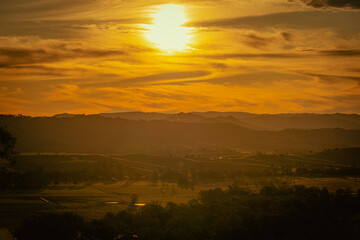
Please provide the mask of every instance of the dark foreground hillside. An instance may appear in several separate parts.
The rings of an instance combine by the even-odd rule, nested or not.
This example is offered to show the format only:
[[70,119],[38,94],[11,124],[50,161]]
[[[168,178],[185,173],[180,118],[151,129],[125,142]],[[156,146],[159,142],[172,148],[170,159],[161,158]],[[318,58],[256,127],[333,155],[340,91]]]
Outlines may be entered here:
[[34,239],[43,240],[68,240],[72,239],[87,240],[139,239],[144,240],[182,240],[186,239],[195,240],[209,239],[218,240],[233,239],[286,240],[290,239],[298,240],[341,239],[354,240],[360,238],[360,192],[354,193],[348,190],[339,189],[334,193],[329,193],[326,188],[321,189],[314,187],[306,188],[305,186],[281,187],[267,186],[262,188],[258,194],[234,185],[225,190],[217,189],[200,192],[199,198],[180,205],[169,203],[164,207],[156,203],[149,204],[143,207],[137,207],[134,201],[129,204],[128,209],[114,214],[108,213],[101,219],[86,221],[80,216],[71,213],[34,216],[25,220],[15,233],[16,237],[20,240]]
[[189,149],[210,149],[235,148],[240,150],[293,151],[321,150],[325,148],[346,147],[360,147],[360,130],[347,130],[338,128],[330,129],[287,129],[279,131],[252,130],[232,123],[217,123],[179,122],[159,120],[145,121],[138,121],[115,118],[107,118],[99,116],[78,116],[62,118],[52,117],[42,117],[35,118],[20,116],[1,116],[0,117],[0,125],[4,125],[17,139],[17,151],[22,152],[52,152],[109,153],[127,153],[150,152],[189,151]]

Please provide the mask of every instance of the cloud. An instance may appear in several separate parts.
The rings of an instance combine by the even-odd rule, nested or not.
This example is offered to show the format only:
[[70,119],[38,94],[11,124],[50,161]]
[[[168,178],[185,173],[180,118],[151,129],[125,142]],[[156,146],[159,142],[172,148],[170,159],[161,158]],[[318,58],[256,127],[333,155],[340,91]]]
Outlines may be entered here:
[[[354,88],[354,84],[348,81],[339,81],[332,83],[325,81],[318,81],[316,77],[303,74],[286,73],[280,72],[271,71],[265,72],[257,71],[214,78],[207,80],[201,77],[197,80],[191,79],[191,72],[187,73],[189,84],[169,84],[169,82],[159,81],[159,84],[149,84],[102,86],[100,79],[97,85],[84,84],[83,81],[74,79],[67,81],[49,81],[29,82],[9,81],[6,85],[8,94],[7,98],[12,97],[14,100],[6,99],[3,103],[13,104],[8,106],[0,106],[0,111],[11,113],[30,113],[34,115],[53,114],[61,112],[82,113],[90,113],[120,111],[124,110],[135,111],[207,111],[211,110],[218,111],[246,111],[263,113],[268,112],[320,112],[336,106],[346,110],[360,105],[356,93],[360,88]],[[331,98],[333,96],[349,96],[349,101],[345,101],[341,104]],[[28,103],[18,103],[14,99],[28,101]],[[159,77],[169,78],[164,75]],[[186,78],[181,82],[186,83]],[[20,88],[20,92],[15,89]]]
[[161,83],[173,80],[175,80],[193,78],[197,78],[206,76],[212,73],[209,73],[211,72],[200,70],[196,71],[191,71],[173,72],[163,73],[150,75],[146,76],[127,79],[105,82],[90,84],[88,84],[92,86],[96,85],[104,87],[109,86],[113,87],[116,86],[127,86],[140,85],[144,83],[146,84],[144,85],[150,85],[156,83]]
[[291,33],[287,32],[282,32],[281,34],[283,38],[287,41],[288,41],[288,42],[293,40],[293,35]]
[[322,74],[314,73],[302,73],[305,75],[316,77],[321,80],[328,82],[333,82],[331,83],[337,82],[341,82],[345,80],[349,81],[355,81],[359,83],[360,83],[360,76],[356,76],[338,75]]
[[38,36],[42,38],[57,39],[55,38],[65,39],[78,38],[83,36],[84,32],[96,30],[116,30],[117,33],[132,32],[138,32],[142,30],[139,26],[139,24],[144,24],[149,23],[149,19],[145,18],[134,18],[130,19],[121,19],[91,20],[93,19],[85,20],[43,20],[39,21],[33,20],[27,20],[23,21],[11,19],[0,20],[0,35],[9,36]]
[[358,49],[354,49],[352,50],[334,50],[320,51],[319,53],[324,55],[331,56],[349,57],[353,57],[360,56],[360,50]]
[[[338,8],[343,8],[360,9],[360,1],[358,0],[299,0],[302,2],[306,4],[315,8],[327,8],[331,7]],[[290,0],[291,3],[294,0]]]
[[0,47],[0,67],[3,68],[11,67],[19,65],[30,64],[49,63],[56,62],[69,59],[84,58],[97,58],[113,56],[117,56],[127,54],[123,51],[119,50],[96,49],[92,48],[76,47],[69,46],[65,44],[60,44],[54,48],[49,48],[49,46],[42,48],[11,47]]
[[88,16],[95,12],[100,10],[103,11],[107,9],[117,7],[120,5],[124,5],[124,1],[120,0],[116,1],[105,1],[83,0],[76,1],[70,0],[31,0],[33,1],[25,0],[13,0],[11,1],[0,1],[0,14],[2,19],[13,17],[18,17],[19,20],[26,19],[44,19],[48,18],[50,19],[59,18],[63,18],[70,15],[73,16]]
[[359,113],[360,111],[360,94],[346,93],[344,94],[335,94],[331,96],[324,97],[325,101],[325,103],[327,103],[331,102],[333,104],[328,104],[328,110],[325,112],[334,113],[342,112],[349,113]]
[[294,74],[274,72],[266,71],[268,72],[264,72],[258,71],[260,72],[254,72],[239,74],[228,77],[217,78],[206,80],[204,81],[217,84],[230,85],[236,85],[251,86],[260,84],[262,86],[273,84],[276,82],[283,81],[309,80],[311,79],[306,76],[298,74]]
[[259,36],[255,34],[248,34],[250,35],[246,35],[246,39],[245,39],[244,43],[249,46],[258,49],[265,49],[273,39],[274,38],[267,38]]
[[141,110],[146,111],[166,111],[223,110],[267,112],[306,111],[323,111],[336,104],[336,99],[325,98],[337,95],[349,95],[350,100],[340,105],[344,110],[359,106],[358,98],[354,97],[359,90],[360,85],[359,72],[357,61],[360,55],[359,43],[360,21],[360,11],[323,10],[301,4],[296,5],[278,0],[245,1],[227,0],[174,0],[173,3],[183,3],[189,11],[189,18],[194,31],[193,42],[187,51],[171,55],[163,54],[146,40],[143,35],[144,28],[156,4],[166,3],[166,0],[105,0],[101,1],[87,0],[74,1],[70,0],[13,0],[0,2],[0,82],[4,88],[0,106],[0,111],[16,113],[36,113],[79,112],[93,113],[103,111]]
[[198,56],[206,58],[215,59],[231,59],[236,58],[251,59],[256,58],[254,59],[261,58],[276,58],[280,59],[293,58],[301,58],[306,57],[308,56],[304,54],[294,53],[228,53],[220,54],[222,53],[218,54],[200,55],[198,55]]
[[219,19],[208,21],[190,22],[188,25],[192,27],[219,28],[235,28],[246,29],[250,28],[254,29],[281,28],[306,29],[312,29],[325,28],[357,31],[360,29],[360,25],[354,23],[360,22],[360,13],[356,11],[350,12],[339,11],[335,12],[331,11],[300,11],[298,12],[286,12],[269,14],[257,16],[252,16],[235,18]]
[[120,0],[116,1],[110,0],[99,1],[89,0],[81,0],[77,1],[69,0],[13,0],[11,1],[0,1],[0,35],[7,36],[38,36],[42,38],[79,39],[84,37],[84,33],[93,31],[95,29],[102,31],[110,29],[118,33],[128,31],[139,31],[138,24],[148,24],[150,21],[148,14],[144,14],[144,10],[140,4],[134,5],[134,1]]
[[260,87],[268,86],[277,82],[288,81],[298,81],[309,80],[313,79],[304,74],[298,74],[284,73],[268,71],[259,71],[255,72],[243,73],[224,77],[211,78],[195,80],[187,80],[175,82],[171,82],[170,85],[183,85],[195,83],[204,82],[214,84],[230,86],[262,86]]

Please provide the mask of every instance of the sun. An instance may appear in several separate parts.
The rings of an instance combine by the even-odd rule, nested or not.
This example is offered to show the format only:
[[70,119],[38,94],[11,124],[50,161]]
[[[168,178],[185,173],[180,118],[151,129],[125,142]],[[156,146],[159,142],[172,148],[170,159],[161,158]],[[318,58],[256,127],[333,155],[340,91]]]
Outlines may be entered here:
[[187,17],[185,11],[185,7],[180,5],[172,4],[167,4],[165,5],[161,5],[158,10],[154,14],[153,19],[153,24],[148,27],[149,31],[146,32],[147,39],[156,45],[156,47],[165,52],[171,53],[172,52],[185,50],[187,48],[191,38],[191,28],[186,27],[182,26],[187,22]]

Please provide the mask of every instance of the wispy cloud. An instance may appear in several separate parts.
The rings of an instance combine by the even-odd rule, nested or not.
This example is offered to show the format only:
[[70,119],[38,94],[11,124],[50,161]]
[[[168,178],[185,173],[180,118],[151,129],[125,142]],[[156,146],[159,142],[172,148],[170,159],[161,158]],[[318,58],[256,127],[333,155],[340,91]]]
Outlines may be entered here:
[[359,83],[360,85],[360,76],[336,75],[325,74],[313,73],[304,73],[305,75],[317,77],[318,79],[329,82],[340,82],[346,80],[355,81]]
[[[195,80],[194,79],[179,81],[167,82],[172,85],[177,85],[189,84],[203,82],[214,84],[217,84],[229,86],[258,86],[260,85],[264,87],[278,82],[286,81],[309,80],[313,79],[304,74],[295,74],[289,73],[257,71],[258,72],[254,72],[242,73],[223,77],[207,78]],[[167,84],[166,82],[161,84]]]
[[352,24],[355,22],[360,22],[360,12],[345,12],[337,11],[339,12],[327,11],[299,11],[297,12],[286,12],[269,14],[257,16],[241,17],[237,18],[221,19],[197,22],[191,22],[187,25],[195,27],[207,27],[230,28],[244,28],[242,29],[250,28],[255,29],[278,28],[282,28],[311,29],[322,28],[345,29],[359,30],[360,26]]
[[293,53],[289,52],[287,53],[224,53],[208,55],[202,55],[202,57],[214,59],[229,59],[238,58],[247,59],[272,58],[277,59],[296,58],[303,58],[309,56],[304,54],[298,53]]
[[70,48],[66,46],[62,46],[62,48],[54,49],[43,49],[41,48],[37,49],[15,48],[10,47],[8,48],[0,48],[0,54],[1,58],[0,63],[0,67],[11,67],[24,64],[29,64],[48,63],[60,61],[63,61],[67,59],[82,58],[96,58],[110,56],[117,56],[126,54],[122,51],[116,50],[90,49],[92,48]]
[[290,112],[325,112],[342,109],[349,112],[360,109],[358,97],[360,89],[358,63],[360,59],[360,24],[360,12],[355,1],[307,1],[296,0],[296,4],[281,0],[247,1],[225,0],[174,0],[174,4],[184,4],[189,20],[187,26],[191,27],[192,41],[187,50],[170,54],[162,52],[145,37],[147,27],[158,4],[169,3],[164,0],[147,1],[143,0],[107,0],[101,1],[83,0],[74,2],[70,0],[14,0],[0,3],[0,113],[51,114],[60,112],[85,113],[138,110],[143,111],[209,111]]
[[[315,8],[330,8],[328,7],[341,8],[360,9],[360,2],[357,0],[299,0],[302,2],[306,4]],[[290,0],[288,1],[292,2],[295,0]]]
[[360,49],[344,50],[340,50],[340,49],[338,50],[328,50],[320,51],[319,53],[329,56],[347,57],[353,57],[360,56]]
[[113,87],[141,85],[150,85],[159,83],[161,84],[174,80],[184,79],[188,79],[191,78],[191,79],[208,76],[211,72],[205,71],[200,70],[198,71],[176,72],[172,72],[157,74],[133,78],[118,80],[106,82],[95,83],[89,84],[84,84],[87,86],[101,86],[105,87],[109,86]]

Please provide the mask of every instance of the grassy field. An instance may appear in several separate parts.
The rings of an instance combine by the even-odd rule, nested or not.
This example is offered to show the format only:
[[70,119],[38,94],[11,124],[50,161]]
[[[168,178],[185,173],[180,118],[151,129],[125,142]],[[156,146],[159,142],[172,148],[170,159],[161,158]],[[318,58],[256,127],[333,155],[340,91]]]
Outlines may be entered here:
[[[12,194],[9,193],[0,195],[0,226],[12,229],[20,224],[23,218],[36,214],[59,212],[69,211],[78,213],[89,219],[102,217],[107,212],[115,212],[127,208],[133,194],[137,194],[137,202],[146,204],[155,201],[165,205],[167,202],[184,203],[192,199],[196,199],[200,191],[218,187],[225,188],[231,184],[231,182],[222,182],[196,185],[193,189],[185,189],[177,187],[177,183],[159,183],[155,185],[146,181],[131,182],[123,181],[112,184],[104,184],[100,183],[85,187],[81,185],[69,185],[51,186],[43,191],[35,192]],[[355,180],[348,178],[283,178],[277,180],[285,184],[300,184],[308,186],[326,187],[331,191],[341,188],[348,188],[355,190],[360,189],[360,179]],[[260,179],[242,180],[242,186],[247,187],[253,190],[258,190],[261,186],[255,181],[260,181]],[[49,201],[48,203],[42,199]]]
[[[36,214],[69,211],[78,213],[89,219],[101,217],[107,212],[115,212],[127,208],[132,196],[136,194],[138,203],[147,203],[155,201],[165,205],[167,202],[184,203],[191,199],[196,198],[199,191],[215,187],[215,185],[208,185],[196,186],[193,190],[178,188],[175,183],[158,184],[154,185],[146,181],[132,182],[122,181],[114,184],[104,184],[100,183],[85,187],[81,185],[70,185],[51,186],[43,191],[22,193],[4,193],[0,195],[0,226],[11,229],[19,224],[22,218]],[[216,185],[216,187],[225,187],[226,183]],[[49,201],[48,203],[42,199]]]
[[[20,224],[23,218],[36,214],[71,211],[78,213],[89,219],[102,217],[106,212],[115,212],[127,208],[133,196],[137,195],[137,203],[146,204],[154,201],[164,205],[168,202],[185,203],[192,199],[196,199],[200,191],[219,187],[225,188],[234,183],[234,179],[223,179],[219,181],[199,182],[191,188],[180,188],[176,182],[153,182],[144,179],[130,180],[126,175],[130,168],[148,174],[165,169],[180,171],[185,169],[230,170],[239,170],[243,171],[268,169],[273,164],[286,164],[290,166],[301,165],[327,166],[338,167],[347,165],[342,162],[300,155],[280,157],[279,158],[258,156],[254,154],[246,154],[235,156],[218,156],[211,158],[204,158],[200,156],[165,156],[161,157],[137,154],[133,155],[121,155],[53,154],[27,154],[18,157],[17,164],[12,167],[16,170],[23,172],[40,168],[44,171],[72,171],[84,169],[95,169],[105,164],[112,166],[122,165],[124,172],[124,180],[112,182],[108,184],[101,183],[87,184],[81,183],[65,185],[61,184],[51,185],[39,191],[27,192],[0,192],[0,227],[13,229]],[[327,187],[331,192],[341,188],[349,188],[356,192],[360,187],[360,178],[348,177],[260,177],[248,177],[242,176],[235,180],[240,186],[256,191],[266,184],[285,185],[300,185],[321,187]]]

